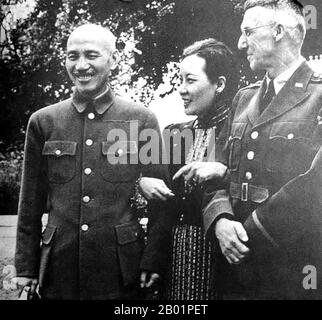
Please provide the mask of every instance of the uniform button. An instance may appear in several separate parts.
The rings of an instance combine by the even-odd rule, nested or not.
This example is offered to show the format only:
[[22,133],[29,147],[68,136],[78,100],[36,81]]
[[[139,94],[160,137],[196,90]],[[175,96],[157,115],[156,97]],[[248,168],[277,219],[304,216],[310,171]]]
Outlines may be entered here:
[[139,222],[142,226],[143,225],[147,225],[148,223],[148,218],[146,217],[142,218],[139,220]]
[[85,168],[84,173],[87,175],[91,174],[92,171],[91,168]]
[[87,224],[83,224],[81,227],[82,231],[86,231],[90,228],[89,227]]
[[255,131],[251,133],[251,138],[254,140],[258,138],[259,133],[256,131]]
[[291,134],[288,134],[287,138],[290,140],[294,138],[294,134],[293,133],[289,133]]
[[247,158],[250,160],[253,160],[255,155],[253,151],[249,151],[247,154]]
[[88,203],[90,201],[90,197],[88,196],[84,196],[83,198],[83,202],[86,203]]
[[61,155],[61,149],[60,151],[59,149],[55,151],[55,154],[58,155],[56,156]]
[[91,120],[95,118],[95,114],[93,113],[89,113],[88,115],[88,119],[90,119]]
[[318,123],[318,125],[321,125],[322,123],[322,117],[320,116],[317,117]]
[[252,178],[252,173],[251,172],[247,172],[246,171],[245,176],[247,180],[251,180]]
[[93,140],[89,139],[87,139],[85,143],[86,143],[87,146],[91,146],[93,144]]
[[123,154],[123,150],[121,149],[117,149],[115,153],[115,154],[117,157],[122,155]]

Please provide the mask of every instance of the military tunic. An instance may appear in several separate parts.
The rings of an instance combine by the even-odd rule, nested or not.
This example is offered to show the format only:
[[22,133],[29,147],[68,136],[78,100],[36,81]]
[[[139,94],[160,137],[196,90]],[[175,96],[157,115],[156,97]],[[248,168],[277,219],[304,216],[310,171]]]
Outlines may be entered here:
[[[144,248],[144,243],[137,217],[130,207],[130,199],[134,192],[134,185],[140,173],[164,179],[164,166],[148,164],[144,165],[140,162],[139,153],[143,144],[138,139],[138,135],[145,129],[154,129],[161,144],[161,136],[156,117],[145,108],[116,96],[109,90],[89,104],[76,92],[72,98],[39,110],[32,115],[27,128],[22,183],[19,208],[15,262],[18,276],[39,278],[40,290],[43,297],[53,299],[110,299],[126,297],[128,292],[126,287],[138,285],[140,267],[148,270],[152,268],[156,272],[161,272],[162,264],[153,264],[153,257],[158,255],[148,247]],[[47,211],[49,215],[46,229],[41,234],[41,217]],[[161,227],[157,223],[151,226],[152,231]]]
[[[322,202],[321,153],[322,131],[322,77],[311,70],[305,61],[295,72],[262,114],[259,114],[259,102],[263,87],[260,82],[240,90],[235,97],[233,105],[235,112],[226,137],[226,146],[222,156],[230,171],[230,186],[228,190],[208,190],[205,198],[204,219],[205,229],[209,232],[214,232],[211,225],[223,213],[228,213],[237,220],[242,222],[250,240],[246,243],[251,249],[250,257],[240,265],[231,267],[237,275],[234,281],[241,283],[240,291],[242,296],[250,298],[288,298],[292,299],[321,297],[321,290],[307,290],[303,287],[304,269],[308,264],[322,270],[322,235],[322,217],[321,212]],[[321,288],[321,275],[318,275],[318,283]]]

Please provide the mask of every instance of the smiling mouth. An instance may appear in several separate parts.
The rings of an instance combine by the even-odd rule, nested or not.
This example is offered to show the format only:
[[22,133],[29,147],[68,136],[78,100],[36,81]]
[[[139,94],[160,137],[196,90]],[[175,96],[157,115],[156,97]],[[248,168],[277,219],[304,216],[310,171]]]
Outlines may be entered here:
[[183,99],[184,107],[187,107],[191,102],[191,100],[185,99]]
[[81,82],[86,82],[92,79],[93,75],[74,75],[77,80]]

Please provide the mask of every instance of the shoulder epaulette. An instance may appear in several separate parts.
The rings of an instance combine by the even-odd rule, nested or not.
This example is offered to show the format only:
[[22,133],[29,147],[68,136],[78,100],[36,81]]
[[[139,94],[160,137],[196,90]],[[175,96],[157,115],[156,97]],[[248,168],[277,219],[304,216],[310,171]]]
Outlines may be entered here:
[[322,74],[317,72],[314,72],[311,78],[311,81],[317,83],[322,83]]
[[249,89],[254,88],[259,88],[261,86],[262,82],[262,80],[260,80],[254,83],[252,83],[248,85],[247,86],[240,89],[241,90]]

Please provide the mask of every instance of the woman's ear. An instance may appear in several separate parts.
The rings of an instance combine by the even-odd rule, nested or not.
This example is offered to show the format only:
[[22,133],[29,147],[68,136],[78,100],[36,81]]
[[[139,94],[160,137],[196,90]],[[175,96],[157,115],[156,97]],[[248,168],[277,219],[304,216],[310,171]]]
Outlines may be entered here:
[[217,94],[221,94],[225,88],[226,84],[226,77],[224,76],[220,76],[217,81],[217,87],[216,92]]

